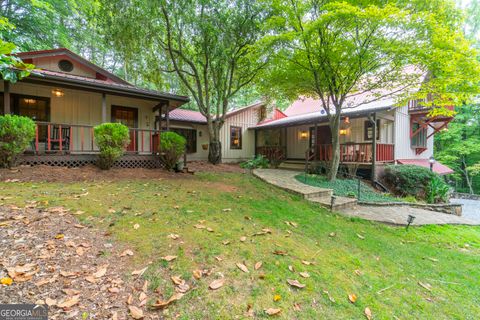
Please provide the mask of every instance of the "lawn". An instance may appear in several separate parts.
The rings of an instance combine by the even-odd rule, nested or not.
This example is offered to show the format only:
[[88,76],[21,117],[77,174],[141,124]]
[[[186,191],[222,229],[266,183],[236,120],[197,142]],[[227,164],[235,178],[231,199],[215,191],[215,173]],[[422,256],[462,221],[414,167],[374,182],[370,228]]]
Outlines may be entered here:
[[[374,319],[475,319],[480,313],[480,267],[480,227],[434,226],[403,228],[343,217],[325,210],[298,197],[272,187],[248,175],[232,173],[202,174],[189,178],[179,178],[102,182],[58,183],[0,183],[0,202],[23,205],[34,199],[46,206],[61,206],[86,212],[79,216],[83,223],[108,231],[116,241],[128,244],[135,253],[132,270],[151,265],[143,276],[150,281],[150,290],[169,296],[174,292],[170,276],[181,276],[193,287],[182,299],[171,305],[163,315],[168,318],[179,313],[179,319],[243,319],[250,308],[256,318],[269,318],[264,309],[280,307],[282,319],[363,319],[365,307],[370,308]],[[222,276],[226,278],[225,286],[215,291],[208,289],[209,283]],[[194,269],[206,269],[211,274],[198,280],[191,278]],[[302,289],[291,287],[286,279],[297,280],[306,286]],[[241,272],[236,263],[245,263],[250,273]],[[179,256],[169,263],[160,258],[167,255]],[[348,300],[349,293],[358,296],[354,304]],[[253,235],[265,228],[272,233]],[[264,263],[259,270],[253,270],[256,262]],[[298,272],[308,272],[309,278],[302,278]],[[179,234],[179,239],[172,239],[169,234]]]
[[[351,196],[358,197],[358,180],[354,179],[336,179],[335,181],[331,182],[327,180],[326,176],[320,175],[308,175],[300,174],[295,177],[300,182],[313,186],[324,188],[333,189],[334,195],[347,197]],[[375,190],[369,185],[361,181],[360,184],[360,200],[367,202],[401,202],[406,200],[395,197],[389,194],[381,193]]]

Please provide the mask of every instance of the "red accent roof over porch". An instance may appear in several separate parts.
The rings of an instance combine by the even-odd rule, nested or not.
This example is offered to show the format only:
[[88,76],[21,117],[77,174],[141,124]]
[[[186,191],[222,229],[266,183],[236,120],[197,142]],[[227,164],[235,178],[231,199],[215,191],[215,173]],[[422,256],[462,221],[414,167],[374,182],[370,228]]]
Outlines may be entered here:
[[[406,165],[415,165],[427,168],[430,168],[430,164],[428,159],[399,159],[398,163]],[[440,163],[437,162],[433,164],[433,171],[440,175],[444,175],[454,173],[454,171],[447,166],[444,165]]]

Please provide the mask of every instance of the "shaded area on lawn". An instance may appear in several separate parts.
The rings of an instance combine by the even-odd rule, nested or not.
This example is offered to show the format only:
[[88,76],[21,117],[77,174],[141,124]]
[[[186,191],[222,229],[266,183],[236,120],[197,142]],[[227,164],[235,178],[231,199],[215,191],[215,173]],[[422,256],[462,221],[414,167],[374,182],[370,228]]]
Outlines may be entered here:
[[[298,181],[306,184],[312,186],[330,189],[333,189],[334,195],[348,197],[358,197],[358,180],[354,179],[341,179],[339,178],[332,182],[327,180],[326,176],[309,174],[305,176],[304,174],[300,174],[295,177]],[[369,185],[362,181],[360,181],[360,197],[359,201],[372,202],[403,202],[405,199],[395,197],[389,194],[379,192],[375,190]]]

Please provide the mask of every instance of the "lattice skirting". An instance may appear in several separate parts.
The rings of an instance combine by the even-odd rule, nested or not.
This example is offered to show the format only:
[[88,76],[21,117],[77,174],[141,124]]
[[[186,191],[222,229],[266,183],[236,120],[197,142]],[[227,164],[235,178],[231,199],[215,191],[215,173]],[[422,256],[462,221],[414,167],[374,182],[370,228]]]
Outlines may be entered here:
[[[66,167],[80,167],[91,164],[95,164],[98,156],[94,154],[79,154],[77,155],[24,155],[19,158],[17,164],[22,165],[29,165],[33,166],[38,165],[42,165]],[[148,168],[153,169],[163,167],[157,156],[151,155],[144,155],[128,154],[121,157],[122,158],[115,162],[114,167],[119,168]]]

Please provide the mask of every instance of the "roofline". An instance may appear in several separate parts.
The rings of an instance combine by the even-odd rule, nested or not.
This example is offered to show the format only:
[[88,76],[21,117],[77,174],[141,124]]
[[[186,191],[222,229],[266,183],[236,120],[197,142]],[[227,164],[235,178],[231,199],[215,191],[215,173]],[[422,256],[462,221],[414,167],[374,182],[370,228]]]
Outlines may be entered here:
[[74,60],[80,63],[86,64],[89,67],[102,74],[107,76],[112,79],[122,84],[131,85],[129,82],[102,68],[98,66],[86,59],[70,50],[66,48],[55,48],[57,49],[52,49],[36,51],[21,52],[14,54],[19,57],[26,56],[33,58],[46,57],[52,56],[52,53],[64,53],[69,56]]
[[70,87],[74,89],[82,89],[92,91],[122,95],[152,100],[156,101],[161,100],[173,100],[181,102],[183,104],[191,101],[188,97],[148,90],[135,87],[116,87],[114,83],[107,83],[103,84],[95,82],[91,82],[69,78],[60,77],[58,76],[41,74],[34,71],[29,76],[21,80],[21,82],[40,83],[53,84],[62,87]]
[[[250,129],[258,130],[263,129],[278,128],[294,126],[319,123],[323,123],[328,121],[327,114],[318,115],[314,115],[310,118],[294,121],[296,120],[291,118],[309,114],[307,113],[275,120],[267,123],[249,128]],[[383,107],[379,107],[348,113],[349,112],[342,113],[342,116],[347,116],[351,118],[358,118],[375,112],[386,111],[391,110],[395,106],[385,106]],[[289,118],[290,118],[291,122],[277,124],[274,122],[277,122]],[[314,113],[321,112],[318,111]]]
[[264,105],[267,103],[263,101],[260,101],[244,107],[232,110],[233,111],[227,112],[227,113],[225,117],[227,118],[239,113],[240,113],[249,109],[252,108]]

